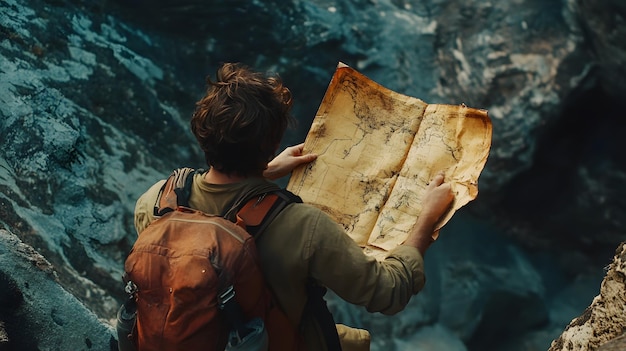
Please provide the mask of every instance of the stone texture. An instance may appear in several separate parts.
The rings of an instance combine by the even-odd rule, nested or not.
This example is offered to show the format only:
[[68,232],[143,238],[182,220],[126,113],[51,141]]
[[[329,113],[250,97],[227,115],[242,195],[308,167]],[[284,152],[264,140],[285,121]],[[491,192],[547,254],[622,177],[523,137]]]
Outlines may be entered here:
[[[57,269],[61,283],[91,306],[100,316],[112,316],[121,297],[121,263],[134,239],[131,214],[140,188],[148,187],[155,178],[162,177],[178,163],[197,164],[200,159],[193,147],[193,140],[178,108],[181,104],[172,102],[179,99],[187,103],[187,111],[193,107],[193,100],[174,77],[172,67],[157,62],[164,54],[161,49],[169,45],[166,39],[151,38],[93,7],[72,6],[73,2],[60,2],[55,6],[33,1],[11,1],[0,2],[0,31],[2,38],[0,49],[0,99],[1,103],[0,140],[3,151],[0,161],[0,214],[5,225],[26,242],[39,250]],[[177,59],[168,55],[171,64]]]
[[9,339],[7,334],[5,328],[4,322],[0,321],[0,350],[8,350],[9,348]]
[[561,336],[552,343],[549,351],[557,351],[578,350],[582,351],[603,350],[623,350],[624,342],[624,333],[626,329],[626,241],[616,250],[613,262],[609,265],[607,274],[601,285],[600,294],[594,298],[590,306],[578,317],[571,321]]
[[568,7],[575,13],[584,14],[576,19],[580,22],[580,29],[583,35],[588,39],[588,43],[595,58],[594,68],[600,72],[600,84],[606,93],[620,100],[626,95],[626,88],[623,83],[623,79],[626,75],[626,68],[624,64],[626,60],[626,53],[624,41],[626,34],[626,4],[619,0],[604,0],[600,1],[586,0],[567,0]]
[[0,307],[0,350],[116,350],[115,336],[110,324],[101,320],[70,293],[59,284],[57,273],[52,265],[32,247],[26,244],[13,234],[0,228]]
[[619,351],[626,350],[626,335],[622,335],[622,336],[616,338],[601,345],[597,350],[600,351]]

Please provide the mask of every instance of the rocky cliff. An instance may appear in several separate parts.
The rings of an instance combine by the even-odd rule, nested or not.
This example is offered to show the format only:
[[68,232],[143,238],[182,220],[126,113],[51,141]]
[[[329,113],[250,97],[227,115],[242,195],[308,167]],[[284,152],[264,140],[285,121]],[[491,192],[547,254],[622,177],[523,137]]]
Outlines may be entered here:
[[[370,315],[333,297],[331,303],[340,322],[369,328],[374,335],[373,350],[479,350],[545,350],[576,345],[573,349],[592,349],[621,334],[620,318],[610,318],[607,323],[589,323],[610,315],[592,312],[605,302],[606,285],[623,288],[623,271],[614,250],[626,238],[624,145],[626,80],[625,6],[617,0],[463,2],[387,0],[327,1],[213,1],[209,4],[192,0],[82,2],[73,0],[5,0],[0,3],[0,217],[0,252],[2,284],[0,350],[114,350],[111,331],[115,311],[123,296],[121,282],[122,263],[135,238],[132,222],[133,202],[146,188],[178,166],[204,166],[188,127],[188,118],[204,86],[204,79],[222,61],[239,61],[281,74],[295,95],[298,124],[283,141],[284,147],[302,140],[338,61],[342,61],[389,88],[434,103],[462,104],[488,109],[494,126],[492,151],[479,184],[479,197],[455,216],[426,257],[428,284],[403,313],[392,317]],[[578,326],[594,331],[571,338]],[[63,328],[66,337],[51,336]]]
[[590,306],[578,317],[571,321],[561,336],[552,343],[549,351],[574,350],[585,350],[614,351],[626,349],[626,336],[624,332],[626,322],[626,242],[618,245],[613,262],[607,268],[607,273],[601,285],[600,293],[594,298]]

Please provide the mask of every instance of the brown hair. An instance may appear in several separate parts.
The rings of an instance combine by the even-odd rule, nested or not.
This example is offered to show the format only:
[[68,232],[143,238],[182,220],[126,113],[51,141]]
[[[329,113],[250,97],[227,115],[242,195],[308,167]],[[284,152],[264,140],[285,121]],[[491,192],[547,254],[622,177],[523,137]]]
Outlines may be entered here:
[[207,76],[207,90],[205,96],[198,101],[191,120],[191,129],[205,154],[206,164],[224,173],[245,176],[256,176],[261,174],[276,151],[287,127],[293,120],[290,114],[292,103],[292,97],[288,88],[284,86],[278,75],[267,75],[253,71],[240,63],[225,63],[218,68],[215,82]]

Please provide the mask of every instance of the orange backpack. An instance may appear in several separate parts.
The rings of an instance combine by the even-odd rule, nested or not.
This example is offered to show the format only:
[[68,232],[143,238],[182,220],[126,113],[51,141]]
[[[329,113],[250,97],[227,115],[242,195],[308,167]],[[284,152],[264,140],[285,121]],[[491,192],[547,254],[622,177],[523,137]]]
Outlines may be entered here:
[[[275,303],[266,285],[259,265],[254,238],[249,233],[259,235],[280,210],[292,202],[302,202],[298,197],[284,190],[261,194],[238,202],[245,206],[233,206],[237,211],[237,224],[217,215],[211,215],[189,208],[187,203],[193,178],[194,169],[177,169],[169,178],[161,190],[155,209],[156,219],[140,234],[125,262],[125,280],[128,292],[132,297],[128,303],[136,306],[136,314],[131,316],[134,323],[128,331],[120,332],[118,344],[127,344],[140,351],[165,350],[205,351],[224,350],[229,341],[239,342],[247,335],[262,335],[254,343],[268,342],[268,348],[273,351],[294,350],[306,350],[297,329]],[[259,321],[269,337],[263,339],[263,330],[256,334]]]

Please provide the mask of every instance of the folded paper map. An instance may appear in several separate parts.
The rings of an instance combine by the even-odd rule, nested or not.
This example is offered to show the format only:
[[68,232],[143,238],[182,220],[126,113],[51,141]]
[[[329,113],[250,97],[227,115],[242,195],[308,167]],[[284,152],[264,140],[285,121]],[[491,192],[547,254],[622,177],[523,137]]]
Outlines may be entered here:
[[430,104],[416,98],[397,93],[378,84],[340,62],[331,81],[305,140],[304,152],[318,154],[317,160],[294,171],[286,188],[301,196],[304,201],[320,208],[342,225],[350,236],[370,255],[382,260],[387,251],[404,242],[421,211],[421,201],[428,183],[437,173],[444,172],[446,181],[451,183],[455,198],[450,210],[438,224],[434,239],[440,229],[452,217],[453,213],[478,195],[478,178],[487,159],[491,144],[492,126],[486,110],[476,109],[460,105]]

